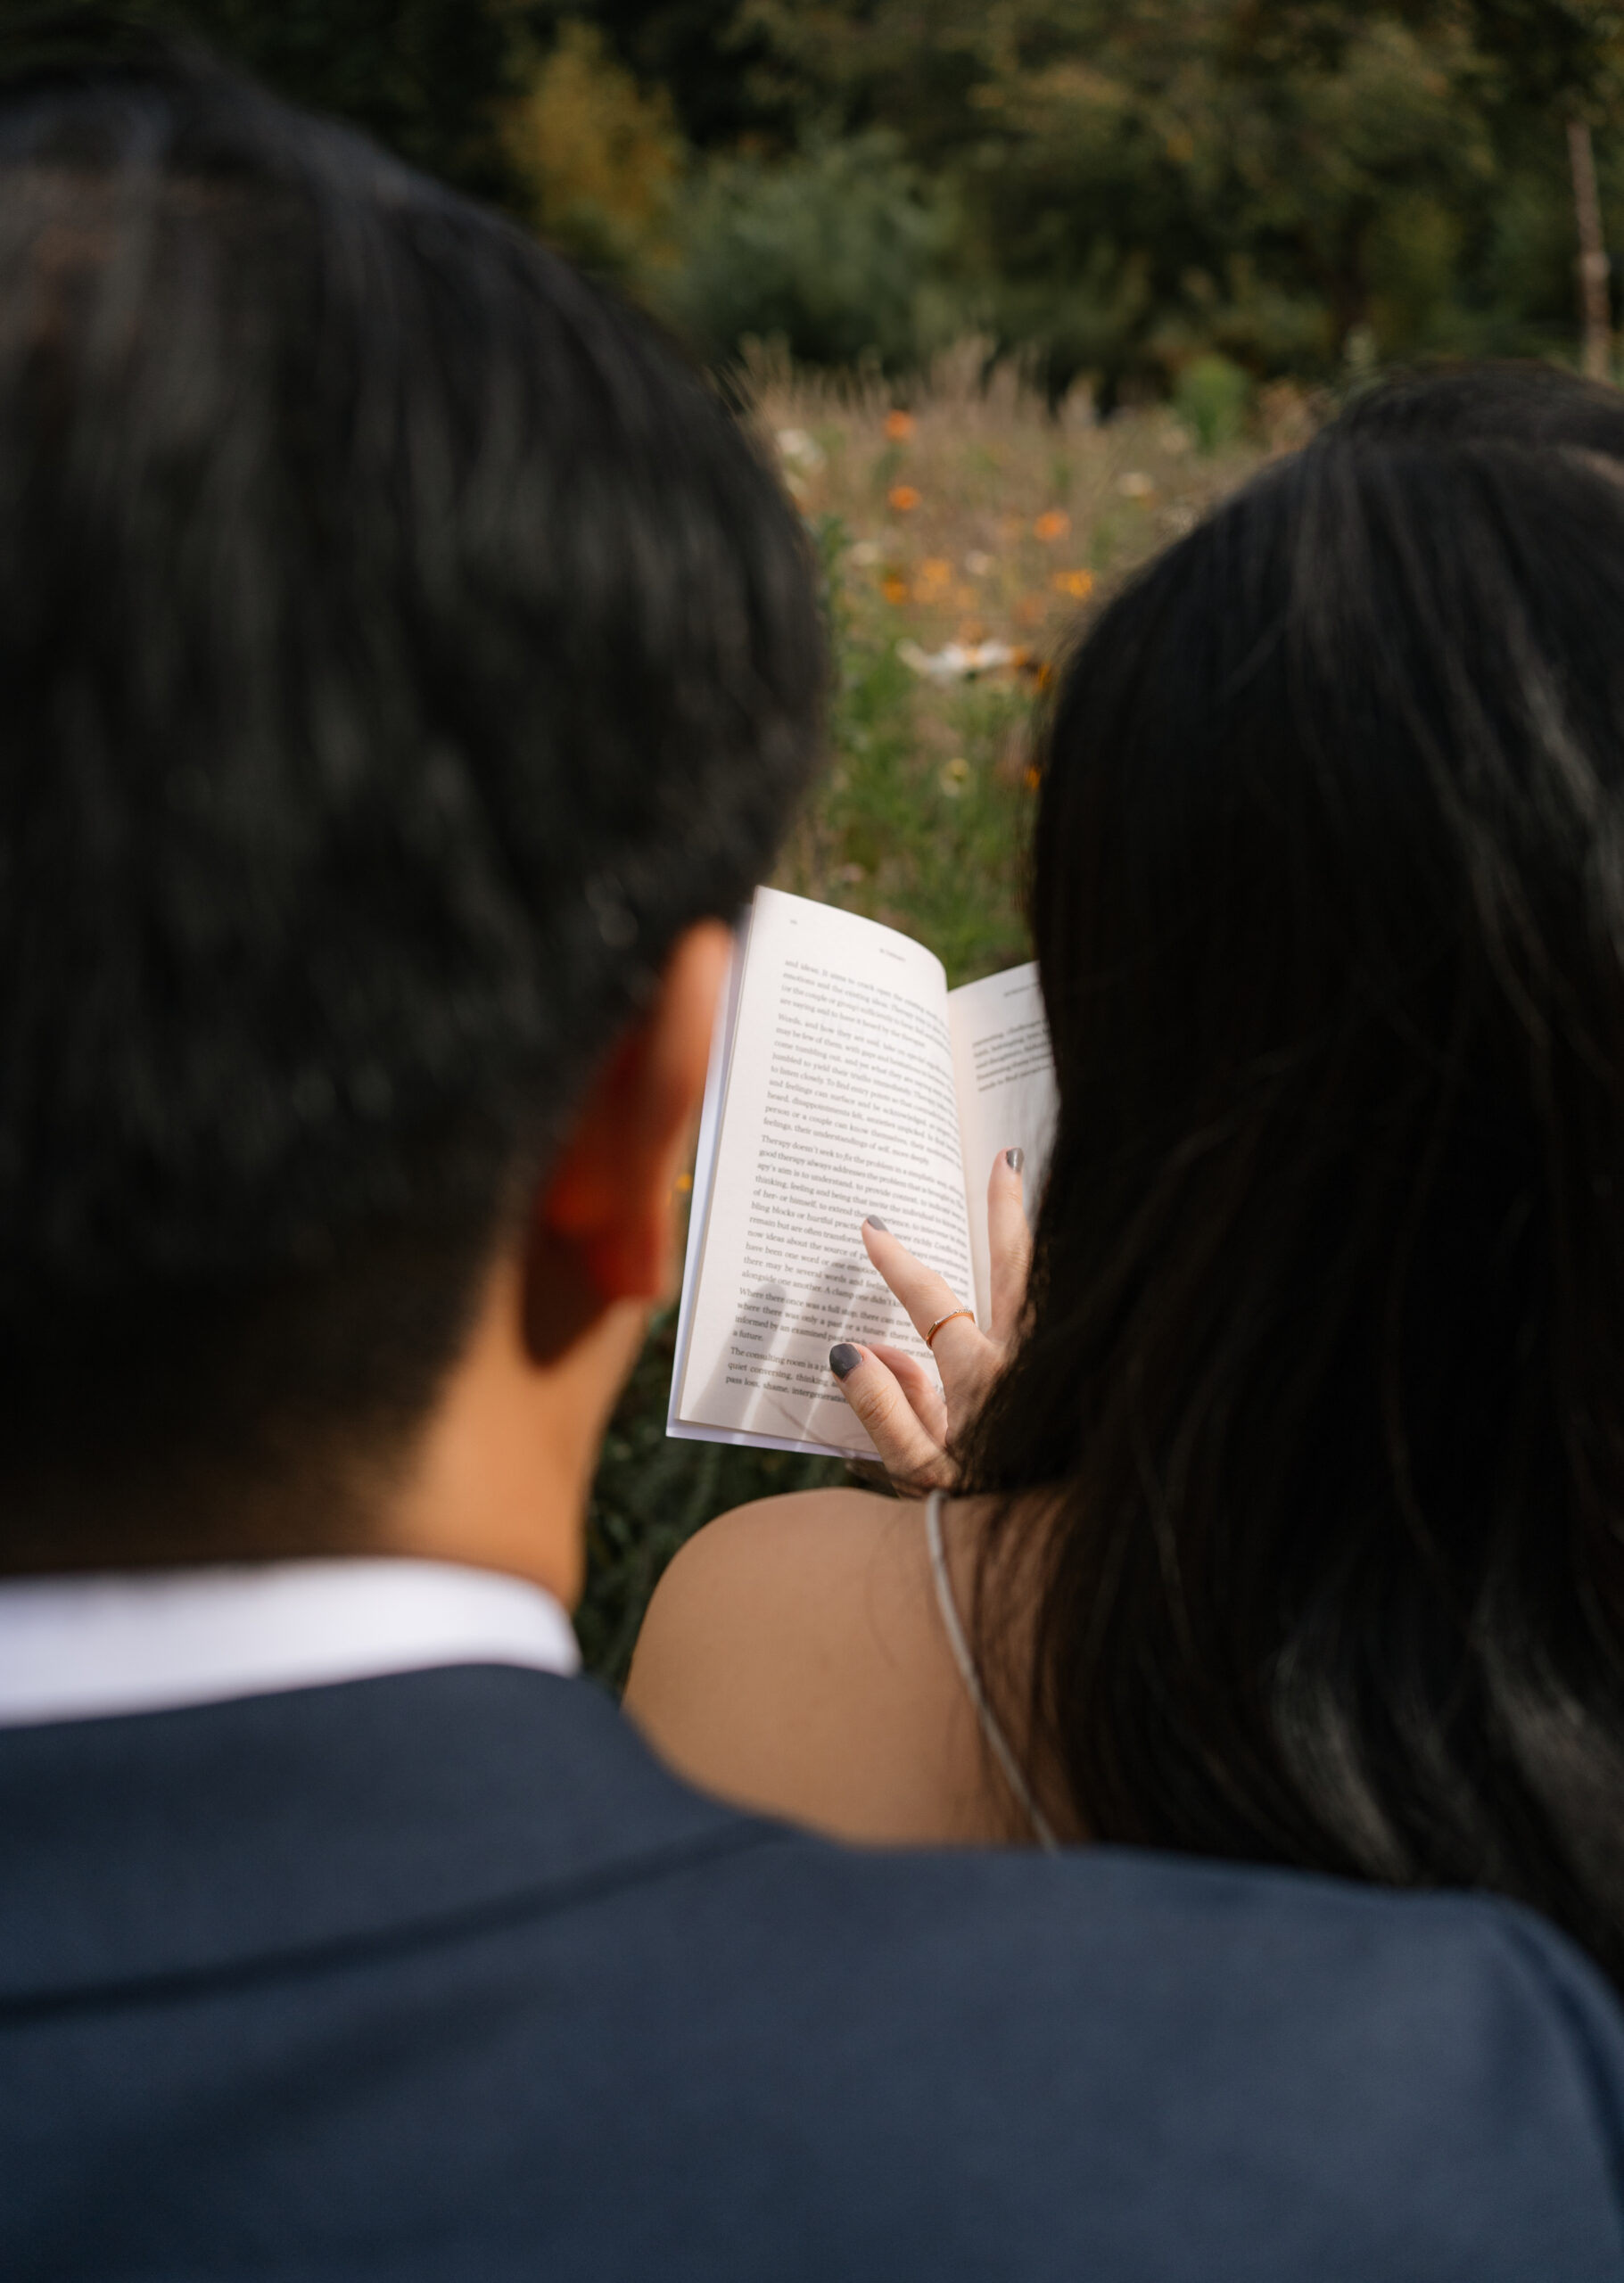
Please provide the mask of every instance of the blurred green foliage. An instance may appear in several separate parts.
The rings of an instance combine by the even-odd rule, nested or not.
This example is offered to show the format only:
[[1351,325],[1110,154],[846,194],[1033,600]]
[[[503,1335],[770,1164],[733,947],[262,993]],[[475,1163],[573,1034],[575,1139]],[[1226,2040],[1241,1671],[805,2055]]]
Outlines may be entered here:
[[1459,353],[1569,353],[1575,335],[1574,226],[1565,126],[1576,115],[1593,124],[1609,238],[1624,242],[1624,7],[1590,0],[132,0],[149,15],[188,23],[297,99],[353,119],[408,158],[525,216],[577,256],[630,282],[714,358],[776,338],[802,358],[895,369],[927,362],[951,331],[973,328],[1041,376],[1053,397],[1086,375],[1103,401],[1166,393],[1198,357],[1224,355],[1254,376],[1334,380],[1354,364]]
[[540,61],[532,64],[523,95],[504,107],[504,153],[515,177],[516,203],[540,234],[599,274],[649,288],[668,280],[680,260],[679,234],[687,152],[665,89],[643,87],[611,51],[598,27],[570,20]]
[[[1262,374],[1332,376],[1366,330],[1383,359],[1444,351],[1543,351],[1571,337],[1573,224],[1563,123],[1575,109],[1606,127],[1618,118],[1624,70],[1624,12],[1587,0],[1401,0],[1401,4],[1344,5],[1324,0],[1011,0],[992,11],[971,0],[746,0],[741,14],[820,116],[889,124],[957,190],[966,223],[960,261],[981,288],[1002,344],[1037,357],[1057,392],[1079,371],[1097,375],[1108,401],[1125,387],[1160,389],[1197,354],[1216,350]],[[1624,220],[1624,175],[1601,136],[1603,196],[1615,228]],[[1513,275],[1501,260],[1509,239],[1522,256]]]
[[1245,369],[1220,353],[1209,351],[1196,357],[1178,373],[1173,392],[1174,408],[1200,450],[1209,454],[1234,441],[1241,433],[1253,391],[1251,380]]
[[905,158],[899,136],[878,128],[836,140],[812,132],[804,147],[773,161],[751,153],[719,159],[701,173],[685,205],[681,268],[662,298],[697,346],[711,357],[726,357],[752,336],[772,341],[797,360],[899,370],[926,363],[963,328],[962,298],[948,271],[958,227],[949,195]]

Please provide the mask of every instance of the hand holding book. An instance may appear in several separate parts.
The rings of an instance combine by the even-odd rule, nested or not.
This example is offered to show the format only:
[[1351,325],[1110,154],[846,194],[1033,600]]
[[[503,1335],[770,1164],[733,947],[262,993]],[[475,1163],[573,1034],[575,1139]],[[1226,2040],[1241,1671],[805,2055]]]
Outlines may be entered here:
[[[876,1445],[828,1364],[833,1346],[909,1357],[920,1389],[972,1350],[963,1317],[943,1328],[933,1353],[922,1336],[944,1309],[911,1315],[860,1225],[871,1214],[898,1242],[887,1262],[929,1261],[937,1285],[989,1330],[1003,1323],[981,1203],[987,1165],[1016,1147],[1035,1193],[1041,1188],[1056,1108],[1052,1068],[1036,969],[1029,965],[949,992],[941,962],[917,942],[868,919],[766,887],[758,892],[740,938],[715,1042],[697,1150],[668,1430],[671,1434],[872,1460]],[[1011,1199],[1019,1215],[1019,1179],[1006,1163],[993,1223]]]
[[991,1314],[984,1330],[941,1276],[924,1265],[873,1216],[864,1220],[861,1234],[870,1260],[923,1339],[939,1325],[929,1343],[941,1384],[911,1354],[886,1343],[838,1343],[830,1352],[830,1365],[897,1488],[914,1495],[953,1482],[951,1444],[999,1369],[1020,1322],[1032,1246],[1022,1197],[1023,1150],[1013,1148],[1001,1152],[993,1163],[986,1191]]

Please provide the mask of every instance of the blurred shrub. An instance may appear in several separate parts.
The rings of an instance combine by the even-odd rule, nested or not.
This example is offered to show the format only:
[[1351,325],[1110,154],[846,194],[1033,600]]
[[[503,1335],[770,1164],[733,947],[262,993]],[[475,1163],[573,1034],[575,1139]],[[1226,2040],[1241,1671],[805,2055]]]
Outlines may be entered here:
[[812,138],[798,153],[775,162],[747,155],[718,161],[696,185],[684,210],[682,267],[665,299],[699,350],[716,359],[737,357],[749,340],[779,342],[797,360],[898,371],[926,363],[963,324],[963,306],[947,279],[956,228],[952,202],[903,157],[898,138],[878,130],[838,141]]
[[1214,351],[1196,358],[1177,375],[1173,391],[1174,408],[1200,450],[1208,454],[1235,441],[1242,432],[1252,395],[1252,382],[1246,371],[1231,359]]
[[676,259],[675,208],[687,156],[664,92],[645,93],[627,69],[611,56],[597,27],[566,21],[524,96],[509,111],[507,142],[514,169],[529,192],[529,218],[543,236],[591,268],[622,278],[644,280]]

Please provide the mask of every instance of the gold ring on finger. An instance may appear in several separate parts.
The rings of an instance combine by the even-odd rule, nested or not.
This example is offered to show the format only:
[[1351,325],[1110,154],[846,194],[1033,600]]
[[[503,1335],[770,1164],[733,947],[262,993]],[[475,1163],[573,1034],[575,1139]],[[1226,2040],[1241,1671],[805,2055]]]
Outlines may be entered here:
[[974,1323],[974,1311],[968,1307],[957,1307],[938,1317],[922,1334],[927,1348],[934,1353],[934,1339],[941,1329],[947,1323],[959,1318],[968,1318]]

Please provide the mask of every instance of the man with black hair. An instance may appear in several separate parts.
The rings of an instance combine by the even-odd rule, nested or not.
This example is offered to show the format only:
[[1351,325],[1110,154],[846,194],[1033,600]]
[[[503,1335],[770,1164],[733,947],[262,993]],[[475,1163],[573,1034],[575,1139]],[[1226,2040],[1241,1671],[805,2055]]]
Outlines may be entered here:
[[186,51],[83,11],[44,25],[0,77],[0,2197],[5,2277],[1585,2277],[1624,2274],[1618,2188],[1624,2037],[1589,1970],[1530,1919],[1468,1899],[1413,1899],[1118,1852],[866,1858],[732,1812],[674,1782],[572,1667],[585,1492],[604,1421],[671,1265],[672,1191],[697,1099],[732,915],[765,868],[812,761],[821,671],[809,570],[793,515],[713,399],[642,326],[508,227]]

